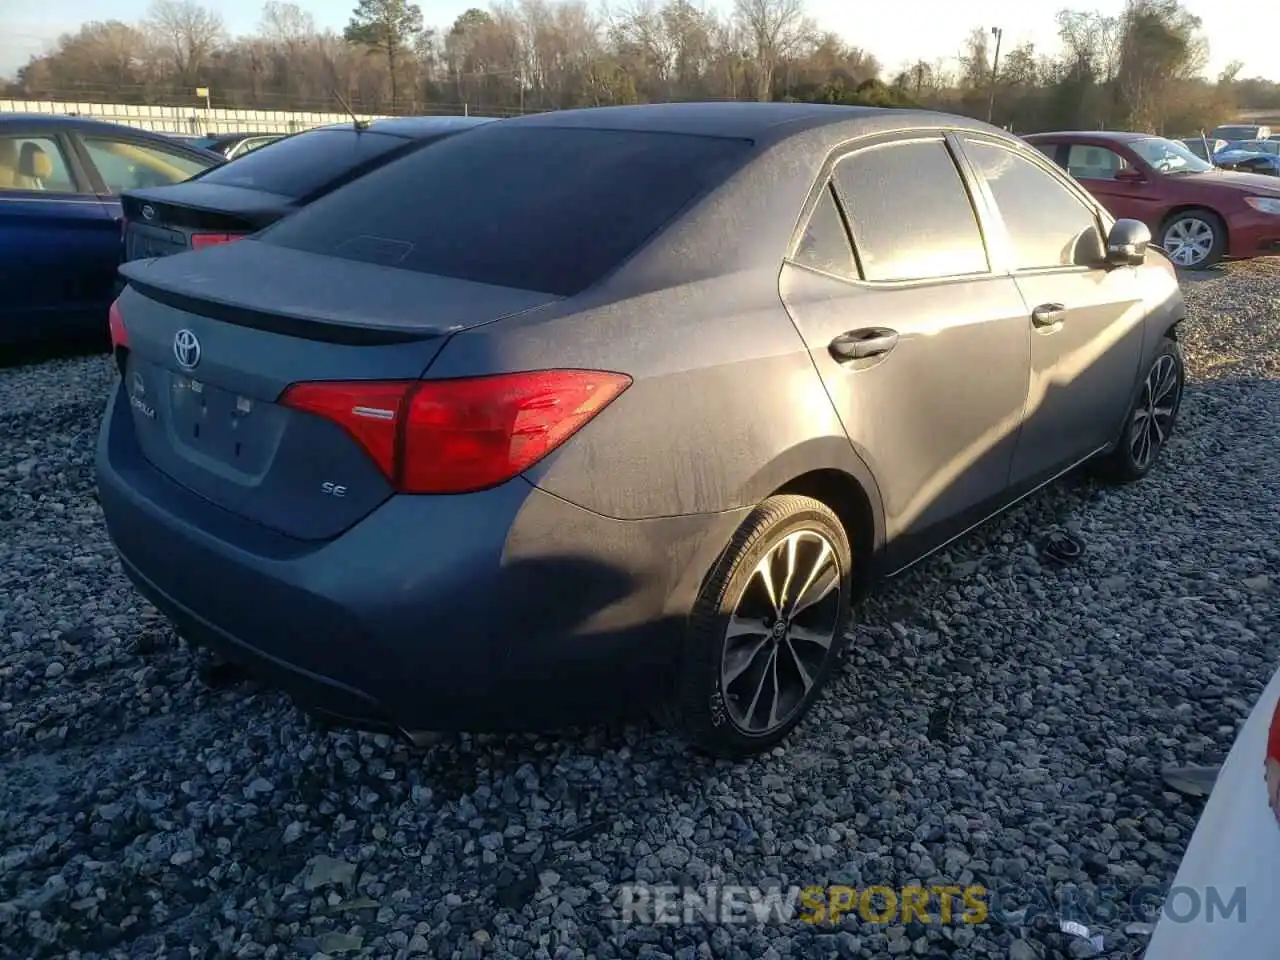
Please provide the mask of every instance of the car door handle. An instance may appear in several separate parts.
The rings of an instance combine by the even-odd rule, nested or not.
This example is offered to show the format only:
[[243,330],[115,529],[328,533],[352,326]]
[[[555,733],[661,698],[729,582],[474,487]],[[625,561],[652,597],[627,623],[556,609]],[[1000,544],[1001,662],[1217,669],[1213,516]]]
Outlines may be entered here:
[[1032,323],[1038,328],[1052,327],[1062,323],[1066,316],[1066,307],[1060,303],[1050,303],[1038,306],[1032,312]]
[[865,328],[844,333],[834,339],[828,347],[832,355],[839,363],[879,356],[887,353],[895,347],[900,336],[896,331],[885,328]]

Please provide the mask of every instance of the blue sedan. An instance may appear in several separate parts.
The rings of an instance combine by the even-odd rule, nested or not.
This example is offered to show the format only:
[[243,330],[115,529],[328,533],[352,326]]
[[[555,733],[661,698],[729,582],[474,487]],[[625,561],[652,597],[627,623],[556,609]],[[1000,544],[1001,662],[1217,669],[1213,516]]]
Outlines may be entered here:
[[1280,141],[1262,140],[1232,141],[1215,153],[1212,159],[1215,165],[1224,169],[1275,176],[1280,176]]
[[0,114],[0,344],[26,343],[101,330],[105,336],[108,308],[116,290],[116,270],[121,258],[121,212],[119,194],[125,190],[180,182],[224,160],[221,155],[136,128],[68,116]]

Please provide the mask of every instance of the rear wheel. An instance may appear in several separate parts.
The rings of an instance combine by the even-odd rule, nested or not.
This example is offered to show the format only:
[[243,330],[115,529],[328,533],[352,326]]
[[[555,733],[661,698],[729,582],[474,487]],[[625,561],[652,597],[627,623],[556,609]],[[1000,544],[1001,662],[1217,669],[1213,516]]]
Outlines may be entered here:
[[679,732],[697,747],[718,756],[743,756],[767,750],[785,738],[818,698],[840,656],[849,619],[852,557],[847,534],[833,512],[819,501],[803,496],[783,495],[769,498],[747,517],[706,581],[692,615],[672,716]]
[[1221,260],[1226,251],[1227,233],[1225,224],[1217,214],[1205,209],[1192,209],[1174,214],[1168,218],[1162,228],[1160,245],[1168,254],[1173,263],[1180,268],[1195,270],[1206,269]]
[[1177,341],[1166,339],[1150,365],[1115,449],[1099,462],[1100,471],[1106,478],[1123,483],[1141,479],[1151,470],[1175,428],[1184,388],[1185,372],[1181,346]]

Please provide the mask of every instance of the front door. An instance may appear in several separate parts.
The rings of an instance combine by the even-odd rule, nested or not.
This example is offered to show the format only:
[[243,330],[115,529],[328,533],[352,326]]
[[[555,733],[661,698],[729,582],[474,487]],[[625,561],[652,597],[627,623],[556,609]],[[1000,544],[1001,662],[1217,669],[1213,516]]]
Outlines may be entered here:
[[809,202],[807,223],[779,278],[783,300],[805,341],[853,445],[875,475],[886,512],[888,563],[899,567],[984,517],[1005,494],[1028,381],[1028,329],[1023,301],[1012,277],[992,273],[972,201],[944,138],[935,136],[869,145],[839,159],[822,188]]
[[1136,219],[1145,223],[1156,232],[1168,206],[1155,179],[1158,175],[1141,165],[1125,151],[1097,145],[1074,143],[1065,145],[1065,167],[1114,218]]
[[1144,304],[1136,269],[1104,266],[1103,224],[1096,209],[1058,171],[1029,152],[1017,151],[992,140],[968,136],[963,139],[966,155],[985,181],[984,193],[1005,227],[1004,256],[1023,298],[1031,337],[1031,377],[1024,420],[1013,463],[1011,481],[1016,489],[1047,479],[1118,438],[1136,385],[1142,348]]

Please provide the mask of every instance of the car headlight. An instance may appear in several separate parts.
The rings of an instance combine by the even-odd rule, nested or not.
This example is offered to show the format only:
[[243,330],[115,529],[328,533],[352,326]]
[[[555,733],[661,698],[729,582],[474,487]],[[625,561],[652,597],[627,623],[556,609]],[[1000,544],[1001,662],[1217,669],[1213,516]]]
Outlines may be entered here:
[[1257,211],[1268,214],[1280,215],[1280,197],[1246,197],[1244,201]]

